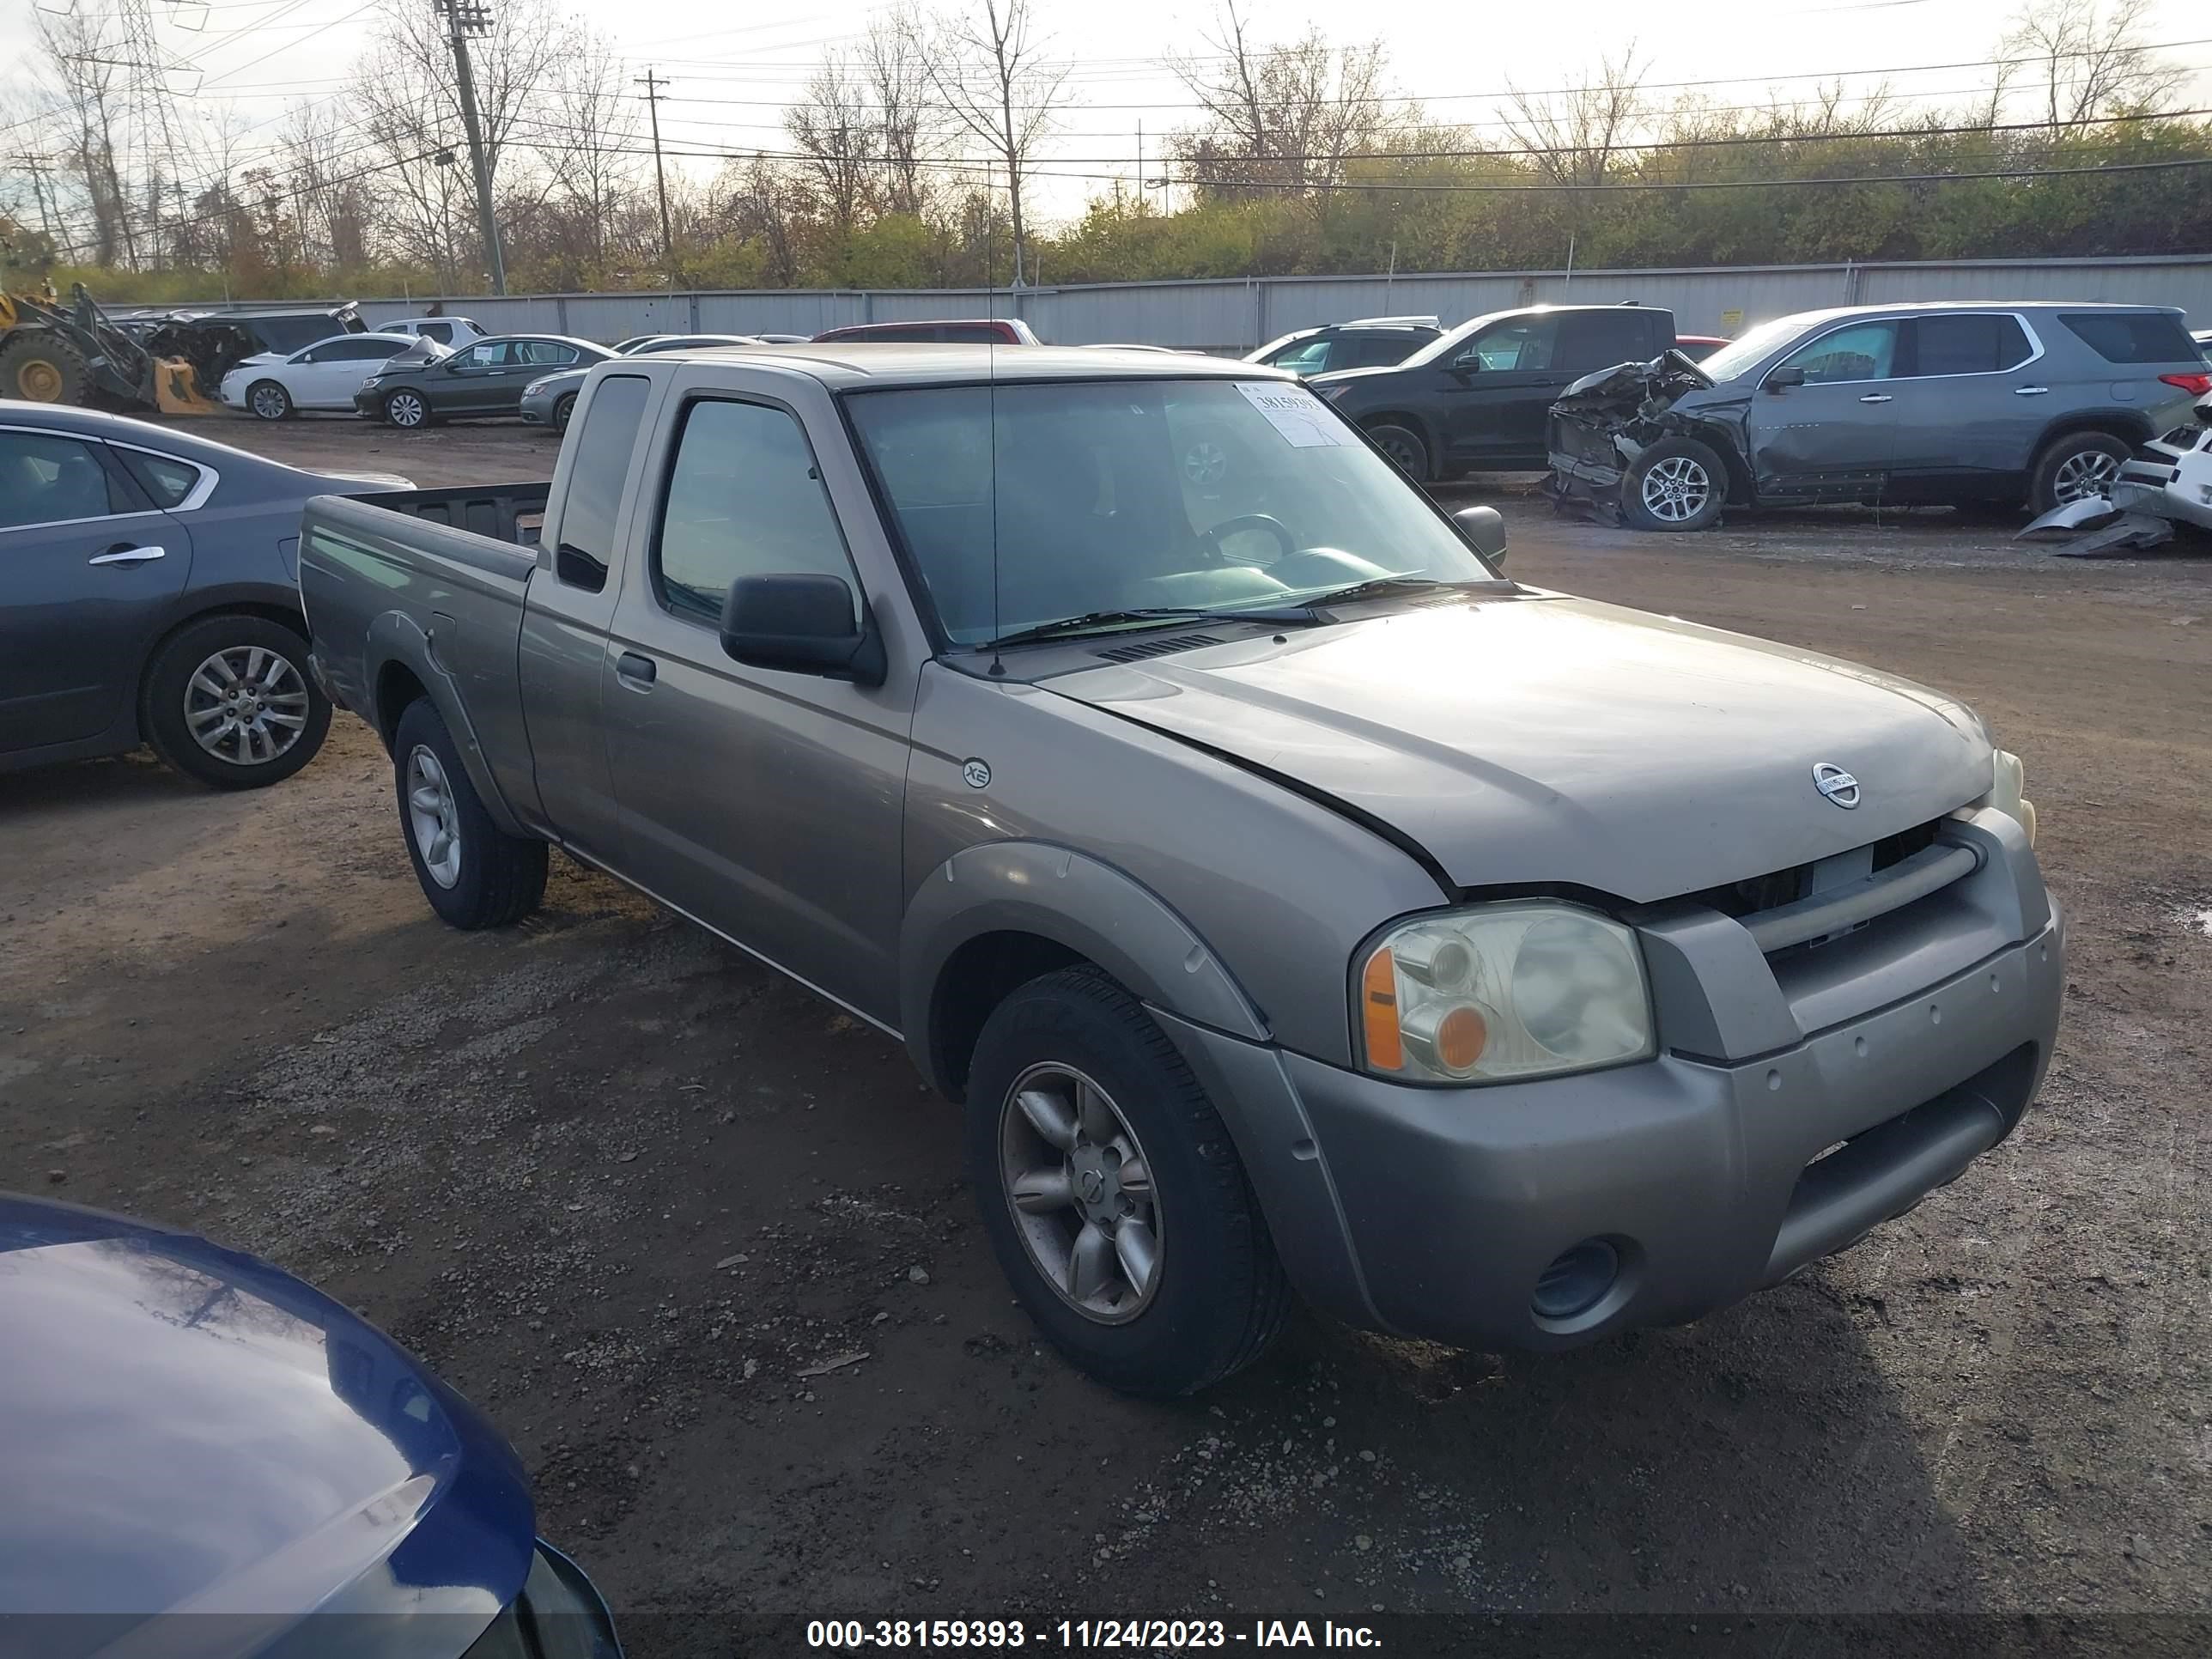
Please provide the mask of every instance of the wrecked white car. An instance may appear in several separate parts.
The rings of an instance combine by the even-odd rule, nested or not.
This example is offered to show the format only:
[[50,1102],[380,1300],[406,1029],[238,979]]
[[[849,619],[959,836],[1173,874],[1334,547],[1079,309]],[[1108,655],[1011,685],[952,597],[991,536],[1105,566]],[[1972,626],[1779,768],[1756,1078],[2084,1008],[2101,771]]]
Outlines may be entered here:
[[2051,509],[2025,526],[2016,539],[2057,543],[2059,556],[2112,556],[2160,546],[2172,539],[2178,524],[2212,532],[2212,397],[2195,407],[2196,424],[2177,428],[2140,447],[2118,471],[2105,498],[2087,498]]

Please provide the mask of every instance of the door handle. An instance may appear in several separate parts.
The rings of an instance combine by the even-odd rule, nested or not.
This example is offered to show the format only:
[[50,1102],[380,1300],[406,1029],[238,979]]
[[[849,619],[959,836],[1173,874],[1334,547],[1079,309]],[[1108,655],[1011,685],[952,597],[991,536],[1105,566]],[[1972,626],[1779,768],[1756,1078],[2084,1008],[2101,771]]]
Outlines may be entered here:
[[139,546],[125,544],[119,544],[90,558],[87,562],[93,566],[134,566],[166,557],[166,550],[159,546]]
[[2014,388],[2014,395],[2024,396],[2045,395],[2049,391],[2047,387],[2040,386],[2028,386]]
[[634,653],[623,652],[618,657],[617,665],[617,677],[624,683],[641,690],[648,688],[656,681],[657,665],[653,659]]
[[1893,400],[1891,394],[1869,394],[1861,397],[1859,400],[1862,404],[1886,404]]

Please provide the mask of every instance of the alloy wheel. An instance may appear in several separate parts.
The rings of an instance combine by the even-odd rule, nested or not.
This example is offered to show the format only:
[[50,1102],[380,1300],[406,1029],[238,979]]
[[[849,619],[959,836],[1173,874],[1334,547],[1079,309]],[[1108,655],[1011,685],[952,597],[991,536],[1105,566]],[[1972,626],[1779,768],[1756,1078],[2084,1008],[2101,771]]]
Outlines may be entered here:
[[2057,505],[2067,505],[2087,498],[2106,498],[2121,467],[2118,459],[2102,450],[2086,450],[2068,458],[2057,469],[2053,482],[2053,498]]
[[1230,470],[1227,451],[1218,441],[1200,439],[1188,446],[1183,459],[1183,471],[1188,483],[1202,486],[1219,483]]
[[410,752],[407,763],[407,807],[410,833],[424,867],[441,888],[453,889],[460,876],[462,845],[458,822],[458,808],[451,782],[436,755],[427,745],[416,744]]
[[427,412],[424,403],[418,394],[410,392],[395,392],[386,402],[386,416],[393,425],[404,428],[413,428],[422,424]]
[[283,655],[262,647],[240,646],[220,651],[204,659],[186,681],[184,701],[185,725],[201,749],[219,759],[240,767],[268,764],[289,751],[306,728],[310,696],[299,669]]
[[1030,1066],[1014,1080],[1001,1106],[1000,1133],[1000,1181],[1018,1232],[1035,1268],[1061,1299],[1086,1318],[1103,1324],[1126,1324],[1150,1306],[1161,1280],[1164,1232],[1149,1164],[1132,1128],[1106,1090],[1074,1066],[1049,1061]]
[[1704,465],[1685,454],[1661,459],[1644,476],[1640,487],[1642,504],[1655,518],[1668,523],[1683,523],[1695,518],[1709,504],[1712,491],[1711,480]]
[[272,385],[264,384],[255,388],[250,396],[252,411],[258,417],[271,421],[283,418],[289,410],[289,398],[281,389]]

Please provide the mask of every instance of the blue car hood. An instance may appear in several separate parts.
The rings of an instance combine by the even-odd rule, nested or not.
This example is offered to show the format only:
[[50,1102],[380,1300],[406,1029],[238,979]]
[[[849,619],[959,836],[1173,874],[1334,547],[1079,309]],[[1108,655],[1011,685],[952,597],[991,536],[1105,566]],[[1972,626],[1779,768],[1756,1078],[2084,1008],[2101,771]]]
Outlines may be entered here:
[[523,1472],[503,1438],[407,1352],[337,1303],[264,1262],[186,1234],[67,1206],[0,1194],[0,1622],[19,1630],[27,1614],[44,1626],[41,1655],[460,1653],[521,1587],[531,1566],[535,1521]]

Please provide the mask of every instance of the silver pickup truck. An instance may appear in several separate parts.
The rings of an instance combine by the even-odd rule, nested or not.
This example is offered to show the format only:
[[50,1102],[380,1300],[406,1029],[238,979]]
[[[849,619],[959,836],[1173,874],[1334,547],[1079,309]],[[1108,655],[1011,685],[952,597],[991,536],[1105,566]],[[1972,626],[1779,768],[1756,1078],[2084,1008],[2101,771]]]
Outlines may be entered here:
[[447,526],[365,499],[318,498],[306,516],[300,577],[319,681],[386,741],[406,843],[430,905],[459,927],[513,922],[540,900],[550,843],[605,869],[903,1041],[925,1078],[963,1108],[967,1149],[987,1232],[1023,1304],[1075,1363],[1122,1389],[1187,1394],[1250,1362],[1283,1322],[1291,1291],[1351,1324],[1473,1347],[1559,1349],[1632,1327],[1695,1319],[1841,1249],[1958,1176],[2019,1121],[2051,1057],[2063,982],[2061,927],[2038,870],[2020,764],[1960,702],[1858,665],[1508,580],[1494,513],[1447,516],[1311,392],[1257,366],[1128,351],[831,345],[626,359],[592,372],[551,483],[451,503]]

